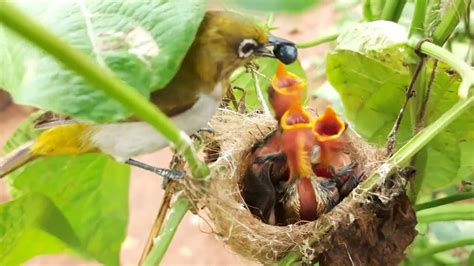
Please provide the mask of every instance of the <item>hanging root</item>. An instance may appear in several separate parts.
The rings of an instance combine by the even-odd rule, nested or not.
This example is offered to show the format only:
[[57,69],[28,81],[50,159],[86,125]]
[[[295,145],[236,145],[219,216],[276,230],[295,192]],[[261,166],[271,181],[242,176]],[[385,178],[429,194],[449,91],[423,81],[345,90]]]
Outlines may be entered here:
[[[414,228],[416,219],[403,190],[407,181],[403,176],[396,174],[388,180],[367,191],[358,187],[332,210],[315,221],[306,223],[302,222],[285,226],[273,226],[264,223],[252,215],[241,196],[240,182],[250,163],[247,158],[251,147],[276,128],[276,121],[264,114],[241,114],[222,108],[211,122],[215,135],[209,142],[209,148],[212,152],[211,175],[208,185],[193,179],[187,178],[181,182],[196,210],[212,224],[216,235],[233,250],[246,258],[264,263],[273,263],[285,256],[290,250],[299,251],[304,262],[319,261],[323,265],[371,265],[375,264],[388,265],[397,264],[403,257],[403,251],[416,235]],[[382,151],[374,148],[353,135],[352,135],[346,152],[361,166],[364,173],[370,174],[384,162],[385,158]]]

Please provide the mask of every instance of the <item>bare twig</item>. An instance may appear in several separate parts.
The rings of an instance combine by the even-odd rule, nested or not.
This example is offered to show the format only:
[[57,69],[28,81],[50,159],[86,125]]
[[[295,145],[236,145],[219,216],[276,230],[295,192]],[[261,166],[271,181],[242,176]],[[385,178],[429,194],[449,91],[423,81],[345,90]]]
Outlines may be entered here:
[[402,106],[393,126],[387,138],[386,151],[388,158],[394,154],[394,150],[396,145],[396,135],[399,129],[408,103],[410,98],[414,96],[414,85],[416,82],[422,68],[424,64],[426,58],[424,55],[420,55],[420,59],[417,65],[413,76],[409,85],[406,90],[405,96],[405,100]]
[[426,112],[427,104],[429,100],[434,82],[439,61],[435,60],[433,64],[433,67],[428,85],[427,90],[420,107],[419,115],[417,120],[416,133],[417,133],[425,127]]
[[268,106],[267,105],[263,95],[262,90],[260,86],[258,75],[259,74],[257,69],[254,65],[250,65],[249,64],[248,69],[252,76],[253,81],[254,79],[254,84],[257,95],[260,103],[262,107],[265,114],[269,116],[273,116],[272,115]]

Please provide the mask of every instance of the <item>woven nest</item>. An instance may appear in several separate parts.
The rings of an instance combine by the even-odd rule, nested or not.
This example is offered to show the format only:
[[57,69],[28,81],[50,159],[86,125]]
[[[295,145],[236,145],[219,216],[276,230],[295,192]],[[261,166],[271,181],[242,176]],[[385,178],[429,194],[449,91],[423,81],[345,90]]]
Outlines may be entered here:
[[[241,114],[222,108],[210,123],[216,135],[208,142],[205,150],[210,161],[211,173],[208,185],[188,178],[185,183],[185,189],[188,196],[195,205],[195,210],[204,211],[210,220],[215,232],[232,250],[246,258],[267,264],[276,262],[290,251],[300,252],[303,262],[319,261],[321,265],[397,265],[404,257],[404,250],[412,241],[416,234],[414,227],[416,223],[415,215],[405,195],[406,178],[400,172],[366,190],[363,182],[331,211],[323,215],[315,221],[282,226],[268,225],[252,215],[241,196],[239,184],[250,162],[246,159],[252,146],[276,128],[277,124],[273,118],[259,113]],[[369,174],[379,168],[384,159],[381,153],[352,134],[347,150],[353,160],[357,161],[365,173]]]

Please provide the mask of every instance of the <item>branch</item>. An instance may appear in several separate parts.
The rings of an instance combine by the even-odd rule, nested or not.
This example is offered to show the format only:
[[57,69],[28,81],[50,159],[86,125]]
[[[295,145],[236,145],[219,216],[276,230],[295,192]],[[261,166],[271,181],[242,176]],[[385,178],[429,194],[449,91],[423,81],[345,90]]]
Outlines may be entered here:
[[470,66],[450,52],[435,44],[426,41],[421,44],[420,49],[421,52],[434,58],[446,63],[451,66],[454,70],[460,74],[462,81],[458,91],[458,96],[462,99],[466,99],[468,96],[470,88],[474,86],[474,72]]
[[317,46],[321,44],[331,42],[336,40],[340,34],[339,32],[336,32],[334,33],[322,36],[316,39],[310,41],[298,43],[297,42],[296,47],[301,49],[305,48],[309,48]]
[[458,193],[447,197],[434,200],[418,204],[413,207],[415,211],[420,211],[426,209],[432,208],[443,205],[451,203],[458,201],[474,198],[474,192],[470,192],[468,193]]
[[381,18],[383,20],[387,20],[395,22],[398,22],[404,7],[406,3],[406,0],[387,0],[382,11]]
[[145,266],[152,266],[159,265],[164,256],[179,225],[181,221],[187,212],[190,206],[189,202],[184,193],[180,192],[182,193],[176,195],[177,198],[172,207],[169,211],[169,216],[160,233],[155,239],[155,243],[149,254],[146,258],[143,264]]
[[474,238],[468,238],[466,239],[462,239],[449,242],[435,245],[429,246],[418,252],[415,252],[411,255],[416,259],[428,256],[441,252],[456,248],[470,245],[474,245]]
[[458,24],[462,16],[464,16],[468,8],[468,4],[470,4],[471,0],[454,0],[451,2],[451,6],[446,14],[443,15],[441,21],[436,29],[433,34],[433,42],[438,45],[442,46],[447,40],[454,30]]
[[424,37],[425,33],[424,22],[425,24],[426,7],[427,9],[428,0],[415,0],[415,7],[413,17],[410,28],[409,37],[413,36],[417,36],[420,38]]

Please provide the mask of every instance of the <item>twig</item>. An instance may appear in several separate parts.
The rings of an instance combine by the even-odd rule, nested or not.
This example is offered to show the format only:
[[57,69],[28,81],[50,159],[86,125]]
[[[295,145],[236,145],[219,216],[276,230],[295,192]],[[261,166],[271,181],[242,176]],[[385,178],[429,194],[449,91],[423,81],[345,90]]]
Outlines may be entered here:
[[267,105],[263,95],[262,90],[259,83],[259,79],[256,72],[257,72],[257,70],[254,66],[250,65],[249,68],[249,70],[251,74],[254,81],[254,84],[257,95],[260,103],[262,107],[265,114],[269,116],[273,116],[272,115],[268,106]]
[[458,201],[474,198],[474,192],[468,192],[464,193],[458,193],[447,197],[434,200],[418,204],[414,206],[415,211],[420,211],[426,209],[432,208],[443,205]]
[[153,242],[156,237],[160,232],[168,210],[170,206],[171,199],[173,194],[171,189],[173,182],[167,186],[164,195],[163,199],[158,213],[153,224],[146,243],[141,255],[139,262],[139,265],[143,265],[145,260],[152,248],[154,243]]
[[[387,138],[386,151],[388,157],[393,156],[396,144],[396,136],[401,124],[407,105],[409,101],[414,95],[414,86],[419,76],[421,70],[424,64],[426,59],[425,55],[420,54],[420,60],[419,60],[412,78],[409,85],[406,90],[405,96],[405,100],[402,106],[393,126]],[[419,43],[421,46],[422,41]]]
[[435,59],[434,64],[433,62],[433,67],[428,85],[427,90],[420,107],[420,112],[417,120],[416,133],[417,133],[424,128],[425,124],[426,112],[427,104],[429,100],[434,82],[439,61]]

